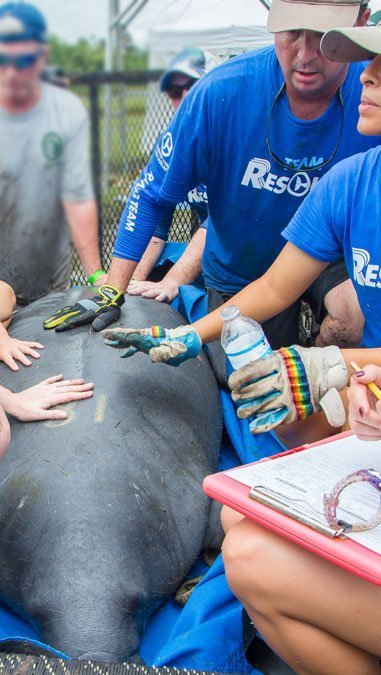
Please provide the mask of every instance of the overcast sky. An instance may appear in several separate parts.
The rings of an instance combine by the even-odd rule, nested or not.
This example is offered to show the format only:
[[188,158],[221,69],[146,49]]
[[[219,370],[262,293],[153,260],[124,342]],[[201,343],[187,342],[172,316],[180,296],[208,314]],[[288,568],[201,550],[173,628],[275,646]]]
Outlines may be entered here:
[[[46,17],[49,25],[49,32],[61,38],[71,42],[75,41],[80,37],[106,37],[107,23],[108,0],[29,0],[34,4],[39,7]],[[158,15],[162,15],[164,9],[177,5],[178,6],[190,5],[192,0],[177,0],[150,0],[134,24],[134,32],[137,36],[142,38],[142,34],[152,25],[156,23]],[[127,6],[127,0],[121,0],[121,9]]]
[[[68,41],[72,42],[83,36],[88,37],[92,36],[105,37],[107,28],[107,16],[108,0],[29,0],[43,11],[48,21],[50,32]],[[169,17],[170,21],[175,19],[178,13],[182,14],[186,11],[192,12],[192,7],[197,4],[196,0],[149,0],[139,17],[133,24],[133,35],[142,42],[148,29],[157,23],[160,18]],[[381,0],[371,0],[372,9],[377,9],[381,8]],[[216,0],[210,4],[215,7],[217,12],[220,0]],[[120,0],[122,9],[127,6],[127,0]],[[250,3],[256,0],[245,0]]]

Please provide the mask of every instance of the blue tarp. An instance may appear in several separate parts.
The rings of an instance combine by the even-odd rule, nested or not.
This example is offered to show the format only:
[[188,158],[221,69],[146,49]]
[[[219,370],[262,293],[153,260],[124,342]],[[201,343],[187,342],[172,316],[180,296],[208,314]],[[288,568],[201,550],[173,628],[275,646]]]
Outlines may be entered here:
[[[249,673],[253,675],[259,672],[249,665],[244,657],[241,622],[241,606],[231,592],[227,584],[221,556],[219,556],[210,569],[200,560],[192,570],[189,578],[205,575],[194,591],[184,608],[168,600],[151,618],[146,628],[140,651],[142,658],[150,665],[235,673]],[[275,436],[270,433],[253,437],[250,433],[247,420],[238,420],[232,400],[228,392],[220,390],[224,423],[226,431],[220,457],[220,470],[277,453],[284,449]],[[57,655],[56,651],[40,642],[38,631],[27,621],[5,606],[0,606],[0,643],[11,640],[30,641]],[[173,304],[191,323],[207,313],[207,298],[201,283],[196,286],[182,286],[179,296]],[[168,243],[158,264],[175,261],[185,248],[183,244]]]

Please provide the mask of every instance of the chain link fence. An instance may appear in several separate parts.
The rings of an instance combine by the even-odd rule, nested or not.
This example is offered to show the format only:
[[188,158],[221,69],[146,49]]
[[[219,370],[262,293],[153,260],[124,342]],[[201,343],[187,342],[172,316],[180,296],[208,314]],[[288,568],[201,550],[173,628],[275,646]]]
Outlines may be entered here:
[[[132,184],[146,163],[158,136],[166,127],[172,115],[172,110],[165,96],[159,92],[160,71],[143,71],[126,73],[94,73],[71,79],[70,89],[81,99],[88,111],[90,119],[92,169],[95,192],[99,210],[99,238],[103,269],[108,270],[110,263],[118,224]],[[198,215],[185,204],[179,204],[176,209],[169,235],[170,241],[188,241],[199,226]],[[73,250],[73,263],[72,284],[85,284],[86,280],[78,257]]]

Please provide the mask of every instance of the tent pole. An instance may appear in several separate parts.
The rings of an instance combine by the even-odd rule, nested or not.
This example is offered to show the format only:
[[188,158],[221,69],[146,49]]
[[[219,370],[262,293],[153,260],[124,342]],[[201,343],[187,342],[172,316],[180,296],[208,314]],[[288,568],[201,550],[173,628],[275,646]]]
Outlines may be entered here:
[[130,1],[126,8],[120,12],[118,12],[117,16],[114,17],[110,25],[110,28],[114,28],[117,24],[120,24],[124,17],[133,9],[134,5],[136,5],[139,0],[130,0]]
[[[105,84],[105,100],[103,154],[102,189],[103,193],[108,191],[110,170],[110,161],[112,137],[112,92],[110,84]],[[120,5],[119,0],[109,0],[108,7],[108,33],[105,57],[105,68],[106,72],[111,72],[113,68],[113,59],[115,43],[115,33],[114,20],[120,11]]]
[[[127,18],[123,23],[123,28],[126,29],[134,19],[140,12],[146,4],[147,4],[148,0],[140,0],[140,4],[131,12]],[[132,6],[130,9],[132,10]]]

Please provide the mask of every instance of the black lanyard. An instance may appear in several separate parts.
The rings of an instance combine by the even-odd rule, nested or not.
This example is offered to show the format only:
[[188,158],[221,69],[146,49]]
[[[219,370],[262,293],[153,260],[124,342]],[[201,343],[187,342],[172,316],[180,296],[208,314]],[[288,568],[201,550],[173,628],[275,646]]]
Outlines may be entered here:
[[273,101],[270,111],[267,127],[266,143],[269,154],[274,161],[283,168],[286,169],[297,172],[302,171],[306,173],[319,170],[329,164],[334,158],[338,150],[342,137],[344,122],[344,103],[342,93],[342,87],[339,88],[337,95],[339,100],[341,112],[341,124],[338,139],[333,151],[327,160],[318,166],[298,168],[293,167],[292,164],[285,162],[272,151],[270,144],[270,136],[271,124],[275,105],[278,102],[285,91],[286,87],[286,83],[284,81]]

